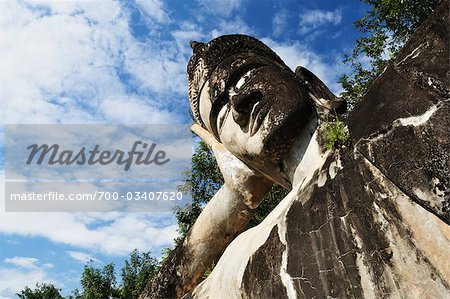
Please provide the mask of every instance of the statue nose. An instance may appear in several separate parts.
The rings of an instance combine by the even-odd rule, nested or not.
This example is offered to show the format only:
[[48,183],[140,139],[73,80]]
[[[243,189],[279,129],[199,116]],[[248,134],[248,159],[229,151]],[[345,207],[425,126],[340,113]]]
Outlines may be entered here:
[[233,119],[237,123],[242,127],[245,127],[248,123],[254,105],[262,99],[262,93],[259,91],[250,91],[252,92],[242,93],[236,94],[232,96],[230,102],[231,102]]

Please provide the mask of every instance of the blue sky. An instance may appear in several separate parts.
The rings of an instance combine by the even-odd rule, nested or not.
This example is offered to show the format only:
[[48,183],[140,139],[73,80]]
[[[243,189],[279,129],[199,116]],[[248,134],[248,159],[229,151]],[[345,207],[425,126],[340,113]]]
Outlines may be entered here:
[[[357,0],[337,1],[273,1],[259,0],[169,1],[152,0],[148,1],[85,1],[81,2],[17,1],[0,1],[0,95],[3,124],[75,123],[152,124],[189,123],[186,74],[186,64],[191,52],[189,46],[189,40],[207,41],[221,34],[240,33],[252,35],[261,39],[275,50],[292,69],[301,64],[314,72],[337,94],[341,91],[337,79],[350,70],[341,63],[344,54],[350,52],[358,35],[352,22],[361,17],[367,8]],[[51,282],[67,291],[79,286],[78,281],[85,261],[91,257],[99,267],[113,261],[119,270],[128,253],[134,248],[153,251],[158,256],[163,247],[171,245],[176,233],[175,220],[171,214],[119,213],[4,213],[2,208],[0,218],[0,298],[10,298],[25,285],[33,285],[37,282]],[[4,139],[0,138],[0,189],[4,189]],[[4,202],[4,190],[0,190],[0,197]]]

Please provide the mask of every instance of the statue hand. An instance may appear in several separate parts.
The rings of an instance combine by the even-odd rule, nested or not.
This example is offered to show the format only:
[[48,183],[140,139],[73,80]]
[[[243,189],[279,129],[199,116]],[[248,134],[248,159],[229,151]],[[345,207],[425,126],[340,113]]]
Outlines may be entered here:
[[218,141],[216,139],[211,133],[199,125],[195,124],[191,126],[191,131],[203,140],[212,150],[214,154],[220,170],[224,177],[225,182],[233,183],[236,179],[237,172],[244,173],[249,175],[253,175],[260,176],[256,172],[251,169],[243,162],[226,149],[224,145]]
[[248,167],[245,163],[240,160],[224,147],[224,145],[216,140],[213,135],[199,125],[195,124],[191,126],[191,131],[201,138],[212,150],[216,158],[220,170],[224,178],[225,184],[230,190],[235,190],[243,193],[246,203],[253,207],[259,205],[259,200],[255,203],[253,199],[261,197],[261,193],[267,193],[270,189],[273,183],[262,175]]

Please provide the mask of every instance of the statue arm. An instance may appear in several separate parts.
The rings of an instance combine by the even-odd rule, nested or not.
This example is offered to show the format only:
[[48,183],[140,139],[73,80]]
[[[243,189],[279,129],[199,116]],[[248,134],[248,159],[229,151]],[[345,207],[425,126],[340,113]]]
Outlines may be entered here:
[[191,290],[201,281],[206,270],[216,263],[229,243],[240,233],[245,229],[247,224],[253,217],[259,204],[271,188],[273,183],[269,180],[253,171],[230,153],[206,131],[195,124],[192,130],[211,146],[218,162],[220,169],[224,176],[225,183],[212,198],[206,206],[183,241],[174,250],[166,260],[157,276],[147,286],[139,298],[179,298]]
[[196,221],[183,243],[183,247],[189,252],[190,259],[186,264],[181,267],[183,274],[183,280],[187,279],[192,281],[190,286],[187,280],[187,286],[182,293],[188,292],[201,281],[203,275],[206,269],[210,268],[213,263],[216,263],[229,243],[239,234],[244,231],[248,223],[253,217],[256,211],[256,208],[272,186],[272,182],[258,176],[247,177],[247,179],[243,185],[238,188],[230,188],[227,184],[223,185],[206,206]]

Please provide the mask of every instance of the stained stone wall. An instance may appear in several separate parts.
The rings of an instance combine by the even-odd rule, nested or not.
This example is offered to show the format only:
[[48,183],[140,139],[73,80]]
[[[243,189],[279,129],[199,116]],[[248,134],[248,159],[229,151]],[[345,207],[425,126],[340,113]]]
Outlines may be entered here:
[[448,2],[445,2],[424,22],[401,52],[397,60],[387,67],[349,117],[349,127],[353,146],[329,155],[306,187],[294,189],[260,225],[239,235],[227,248],[210,276],[185,297],[207,298],[447,298],[450,293],[450,218],[449,214],[450,180],[449,21]]
[[448,2],[444,1],[440,8],[418,29],[414,36],[402,50],[397,60],[389,65],[384,72],[372,85],[361,104],[356,107],[349,120],[349,126],[355,149],[378,168],[399,188],[418,203],[443,219],[446,223],[450,224],[450,115],[449,68],[450,64],[449,37],[449,19]]

